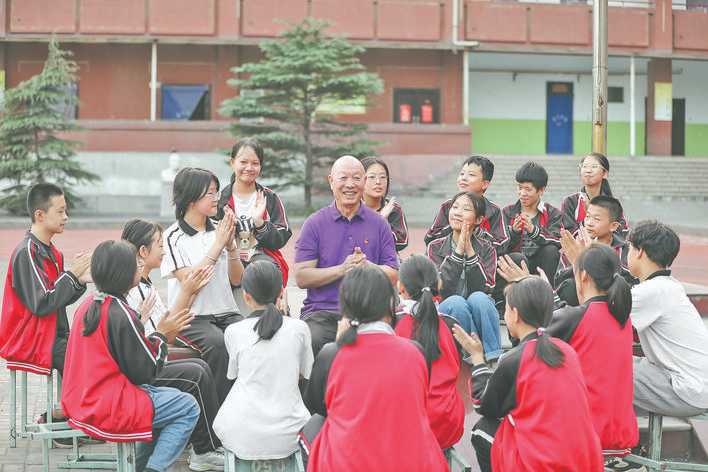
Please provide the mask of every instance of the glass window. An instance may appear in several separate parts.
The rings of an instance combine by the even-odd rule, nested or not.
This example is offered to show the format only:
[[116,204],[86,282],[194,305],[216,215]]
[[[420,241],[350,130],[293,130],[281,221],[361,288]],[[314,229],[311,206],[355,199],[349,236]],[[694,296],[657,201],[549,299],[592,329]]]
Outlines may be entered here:
[[608,89],[608,103],[624,103],[623,96],[623,87],[614,87],[610,86]]
[[438,89],[404,89],[394,89],[394,109],[393,114],[395,123],[416,123],[431,124],[440,122],[440,93]]
[[161,119],[166,120],[208,120],[210,117],[210,93],[208,85],[162,85],[161,90]]

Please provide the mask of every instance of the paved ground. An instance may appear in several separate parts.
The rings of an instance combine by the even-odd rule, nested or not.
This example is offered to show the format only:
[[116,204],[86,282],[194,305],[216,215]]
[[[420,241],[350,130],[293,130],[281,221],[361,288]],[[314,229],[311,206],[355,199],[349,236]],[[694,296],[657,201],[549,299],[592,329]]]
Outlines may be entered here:
[[[9,391],[7,371],[4,367],[4,361],[0,361],[0,472],[29,472],[41,470],[41,445],[38,441],[18,440],[18,448],[10,449],[7,434],[9,421],[8,416]],[[698,284],[708,285],[708,273],[705,269],[708,265],[708,238],[682,235],[682,250],[674,266],[674,273],[682,280]],[[90,250],[103,240],[118,238],[120,234],[120,229],[68,229],[65,233],[57,237],[56,242],[70,261],[72,255],[81,250]],[[24,230],[18,229],[2,229],[0,233],[0,280],[4,281],[9,255],[18,240],[22,237]],[[30,376],[29,410],[31,419],[44,410],[44,386],[39,377]],[[476,464],[473,458],[468,437],[469,431],[476,420],[475,413],[468,413],[466,420],[466,434],[459,447],[463,454],[468,457],[476,471]],[[404,255],[424,252],[423,237],[425,230],[421,228],[412,228],[410,236],[411,243]],[[290,300],[293,310],[297,312],[302,299],[302,292],[292,285],[289,289]],[[63,450],[52,450],[52,470],[56,470],[56,464],[66,454]],[[289,262],[293,260],[294,241],[297,237],[297,228],[295,234],[286,248],[285,255]],[[184,458],[172,468],[173,472],[188,471]],[[154,278],[160,290],[164,291],[165,287],[156,274]],[[460,388],[465,389],[465,377],[460,379]],[[98,446],[98,449],[106,449],[106,446]],[[73,313],[74,304],[69,311]]]

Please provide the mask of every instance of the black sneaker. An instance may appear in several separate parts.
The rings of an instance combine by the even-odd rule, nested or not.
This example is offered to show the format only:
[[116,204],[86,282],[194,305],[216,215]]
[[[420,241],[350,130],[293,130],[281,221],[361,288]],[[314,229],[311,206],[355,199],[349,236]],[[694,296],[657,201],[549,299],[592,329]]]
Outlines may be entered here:
[[645,466],[637,464],[626,462],[623,458],[619,457],[610,457],[606,459],[604,464],[605,470],[616,472],[648,472]]

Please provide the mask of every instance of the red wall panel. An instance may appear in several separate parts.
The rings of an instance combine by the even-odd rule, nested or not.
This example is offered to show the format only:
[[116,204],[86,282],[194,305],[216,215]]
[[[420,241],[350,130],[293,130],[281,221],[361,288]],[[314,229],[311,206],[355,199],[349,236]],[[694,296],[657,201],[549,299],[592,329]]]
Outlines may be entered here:
[[650,20],[649,11],[645,9],[615,8],[609,8],[608,17],[608,46],[614,46],[637,47],[647,47],[649,44],[649,26]]
[[289,0],[284,2],[280,0],[242,0],[242,34],[245,36],[263,36],[270,37],[277,36],[289,28],[289,24],[299,23],[308,13],[307,0]]
[[80,0],[80,29],[81,33],[132,34],[144,34],[146,27],[146,17],[145,0],[122,0],[118,3],[114,0]]
[[489,2],[481,2],[475,1],[466,3],[466,39],[497,42],[525,42],[527,38],[527,24],[526,20],[527,6],[514,4],[497,4]]
[[380,1],[378,7],[378,39],[390,40],[436,41],[441,39],[441,9],[440,2],[390,1]]
[[533,5],[529,12],[529,24],[530,30],[529,38],[532,43],[571,45],[591,45],[591,12],[587,6],[557,5]]
[[338,0],[313,0],[311,4],[311,16],[329,21],[333,25],[327,30],[332,34],[357,39],[370,39],[374,37],[374,0],[349,0],[345,2]]
[[45,0],[11,0],[10,9],[10,31],[17,33],[72,33],[76,31],[76,0],[53,0],[50,4]]
[[0,0],[0,36],[4,36],[6,32],[6,24],[7,20],[6,17],[7,9],[6,0]]
[[708,50],[708,13],[692,12],[674,11],[674,38],[673,43],[675,48],[697,50]]
[[216,21],[215,0],[150,0],[149,11],[149,31],[154,34],[175,35],[212,35],[216,34],[215,25]]
[[218,11],[217,15],[218,27],[218,35],[221,37],[235,37],[239,35],[239,27],[240,19],[238,15],[238,3],[241,0],[218,0]]

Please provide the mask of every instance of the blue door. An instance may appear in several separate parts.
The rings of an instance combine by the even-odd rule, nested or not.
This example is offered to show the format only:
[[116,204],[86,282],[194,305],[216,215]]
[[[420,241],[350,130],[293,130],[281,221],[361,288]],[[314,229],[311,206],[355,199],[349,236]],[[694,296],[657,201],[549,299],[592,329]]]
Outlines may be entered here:
[[546,136],[547,136],[546,151],[550,154],[572,154],[573,150],[573,106],[572,83],[548,83],[547,92]]

